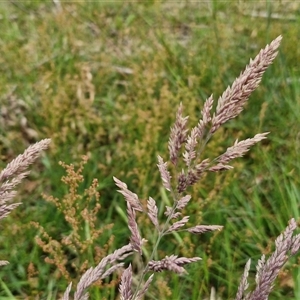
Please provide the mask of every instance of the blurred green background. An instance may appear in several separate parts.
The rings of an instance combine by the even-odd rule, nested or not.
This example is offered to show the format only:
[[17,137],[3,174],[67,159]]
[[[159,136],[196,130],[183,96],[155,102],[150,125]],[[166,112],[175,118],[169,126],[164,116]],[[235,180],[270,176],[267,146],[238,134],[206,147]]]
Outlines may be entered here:
[[[89,260],[88,267],[96,264],[95,249],[110,252],[128,242],[129,232],[127,228],[124,199],[116,191],[112,176],[119,178],[144,201],[150,196],[157,201],[163,221],[163,208],[171,200],[162,189],[156,158],[158,154],[168,160],[167,142],[179,103],[183,104],[185,114],[189,116],[189,126],[196,126],[204,100],[213,92],[215,100],[264,46],[280,35],[284,36],[279,54],[264,76],[259,88],[252,95],[245,109],[239,117],[225,124],[207,146],[206,153],[210,158],[219,155],[237,139],[245,139],[259,132],[270,132],[268,139],[252,148],[245,157],[234,162],[234,169],[223,173],[210,174],[190,191],[193,198],[185,213],[190,216],[190,224],[208,224],[225,225],[222,232],[195,237],[188,234],[170,236],[160,245],[158,257],[174,254],[190,257],[199,255],[203,260],[188,267],[189,275],[179,277],[167,272],[158,274],[146,299],[205,299],[213,286],[222,299],[234,298],[243,269],[249,257],[253,258],[250,275],[254,277],[256,263],[262,253],[269,255],[274,248],[274,241],[292,217],[299,221],[300,171],[299,153],[300,143],[300,46],[300,5],[298,1],[214,1],[1,1],[0,6],[0,148],[2,168],[31,144],[45,137],[52,139],[51,147],[33,167],[30,177],[23,182],[15,201],[24,203],[1,223],[0,259],[9,260],[10,264],[0,269],[0,299],[59,299],[70,280],[63,277],[57,267],[43,261],[47,255],[34,241],[39,231],[29,223],[36,220],[57,242],[72,231],[62,212],[42,197],[42,193],[62,199],[69,189],[60,181],[65,172],[58,162],[79,166],[83,154],[89,158],[82,172],[84,179],[78,186],[79,195],[91,185],[93,178],[98,178],[101,206],[94,224],[98,229],[110,224],[93,244],[82,261]],[[270,299],[300,299],[299,258],[294,258],[281,273]],[[91,299],[117,299],[117,275],[101,286],[91,289]],[[149,250],[154,237],[148,220],[139,215],[138,220],[142,236],[149,240]],[[66,249],[62,253],[72,261],[79,262],[79,253]],[[76,281],[80,276],[69,267],[72,280]],[[84,197],[75,197],[84,208]],[[139,261],[134,271],[139,271]],[[89,236],[83,231],[82,238]],[[107,242],[112,234],[114,239]]]

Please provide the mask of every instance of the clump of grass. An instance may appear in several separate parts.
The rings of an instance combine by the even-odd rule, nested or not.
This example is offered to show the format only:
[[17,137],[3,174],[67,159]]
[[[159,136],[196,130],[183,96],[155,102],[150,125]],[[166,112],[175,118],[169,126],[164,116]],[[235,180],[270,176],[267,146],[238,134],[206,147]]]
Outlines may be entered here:
[[[114,177],[115,183],[126,200],[127,208],[128,225],[131,235],[129,243],[103,258],[97,265],[86,270],[78,281],[74,294],[74,300],[81,300],[90,298],[87,289],[98,280],[103,280],[119,269],[125,266],[124,260],[129,256],[135,253],[143,265],[141,271],[134,275],[134,265],[130,264],[123,272],[119,289],[121,299],[126,300],[142,299],[146,295],[156,272],[171,271],[178,274],[186,274],[185,265],[199,261],[201,257],[179,257],[176,253],[171,253],[162,258],[158,257],[161,240],[169,235],[184,232],[199,234],[223,229],[222,225],[194,225],[186,227],[189,223],[190,216],[184,216],[185,209],[191,200],[191,196],[186,193],[187,189],[200,181],[206,173],[224,171],[232,169],[231,161],[246,154],[252,146],[266,138],[267,132],[257,134],[252,138],[236,142],[223,153],[216,157],[204,157],[207,144],[215,133],[227,122],[240,114],[250,95],[258,86],[265,71],[275,58],[281,40],[281,35],[263,49],[259,53],[233,83],[220,97],[214,111],[214,101],[212,95],[207,99],[201,112],[202,117],[192,129],[188,130],[187,123],[188,117],[183,115],[183,105],[179,107],[174,126],[172,127],[168,145],[171,167],[159,155],[157,164],[164,188],[174,202],[163,211],[166,217],[163,223],[158,217],[158,210],[157,201],[150,196],[144,204],[135,193],[130,190],[124,182]],[[48,245],[39,241],[44,249],[56,257],[48,262],[56,264],[67,279],[71,277],[64,267],[68,258],[62,259],[62,252],[60,246],[56,248],[57,244],[64,244],[68,246],[73,242],[71,249],[78,252],[85,251],[96,240],[90,235],[85,243],[80,239],[82,227],[82,221],[94,232],[96,239],[101,232],[95,229],[94,224],[99,207],[97,203],[99,196],[96,188],[97,182],[93,182],[92,186],[85,191],[88,200],[96,198],[96,207],[89,212],[79,205],[81,196],[77,192],[78,183],[83,180],[81,173],[86,157],[76,172],[73,166],[62,163],[68,174],[62,181],[70,185],[70,193],[61,201],[52,197],[45,197],[50,201],[66,216],[66,220],[72,228],[71,234],[61,243],[52,241],[50,237],[43,231],[44,236],[49,240]],[[249,284],[247,280],[250,267],[250,260],[246,265],[236,296],[236,300],[243,299],[253,300],[260,299],[267,299],[272,289],[274,281],[278,275],[280,270],[289,258],[300,251],[300,234],[294,235],[297,225],[295,220],[291,219],[286,229],[275,241],[276,248],[272,255],[267,260],[264,255],[257,264],[256,284],[251,292],[247,292]],[[20,158],[9,164],[5,170],[0,173],[0,179],[6,180],[11,177],[12,184],[3,183],[2,188],[4,200],[0,209],[0,216],[6,216],[16,205],[5,205],[15,194],[9,191],[27,175],[25,170],[36,158],[39,152],[47,147],[49,140],[45,140],[28,149]],[[148,241],[140,235],[140,224],[136,221],[137,213],[143,213],[147,215],[153,225],[155,240],[154,244],[148,246]],[[72,287],[71,282],[61,299],[69,300]],[[149,257],[145,255],[147,259],[143,259],[143,253],[151,253]],[[80,216],[80,220],[76,219],[75,215]],[[2,261],[3,266],[8,262]],[[56,260],[57,253],[60,258]]]

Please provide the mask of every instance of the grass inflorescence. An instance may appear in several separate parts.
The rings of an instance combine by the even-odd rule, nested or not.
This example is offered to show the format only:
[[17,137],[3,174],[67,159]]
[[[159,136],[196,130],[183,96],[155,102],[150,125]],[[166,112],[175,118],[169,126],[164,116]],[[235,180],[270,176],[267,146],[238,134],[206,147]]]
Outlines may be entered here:
[[[22,179],[24,183],[18,186],[18,194],[10,194],[4,214],[22,202],[22,206],[13,210],[9,217],[2,220],[1,259],[11,263],[1,267],[1,297],[62,299],[67,284],[72,281],[72,294],[79,285],[82,274],[109,254],[113,273],[89,289],[91,299],[115,299],[121,290],[124,299],[138,293],[149,277],[148,270],[155,270],[155,288],[148,288],[146,299],[201,299],[210,295],[212,286],[223,299],[234,298],[247,260],[252,257],[251,276],[262,253],[272,260],[265,264],[273,264],[275,239],[281,232],[286,232],[277,243],[293,253],[291,237],[295,224],[291,219],[299,220],[299,71],[294,62],[300,59],[296,41],[299,34],[298,5],[291,2],[285,5],[268,1],[225,3],[221,1],[184,3],[163,2],[143,3],[59,3],[29,2],[10,2],[0,7],[2,28],[0,93],[1,97],[1,151],[2,169],[23,150],[44,138],[51,138],[51,145],[27,177],[9,183],[5,174],[2,181],[4,188],[12,188]],[[277,285],[270,298],[298,299],[300,294],[296,281],[299,275],[298,258],[292,258],[278,275]],[[249,68],[242,77],[237,77],[248,61],[281,33],[284,37],[276,60],[265,73],[259,87],[247,101],[248,96],[257,86],[257,79],[274,58],[278,45],[269,53],[268,47],[260,56],[266,64],[256,61],[262,69]],[[125,269],[114,269],[114,258],[129,254],[136,253],[125,258]],[[178,276],[163,269],[183,272],[183,266],[198,257],[202,259],[187,266],[188,275]],[[141,206],[126,205],[122,196],[127,200],[136,193]],[[255,282],[250,280],[251,297],[256,297]],[[216,230],[199,236],[194,230]],[[183,229],[198,225],[204,226],[187,232]],[[263,264],[260,260],[261,272],[261,280],[265,278]],[[242,153],[245,158],[228,162]],[[247,152],[248,148],[259,141],[259,145]],[[117,195],[115,182],[122,195]],[[238,117],[242,106],[246,110]],[[170,207],[165,217],[165,206]]]

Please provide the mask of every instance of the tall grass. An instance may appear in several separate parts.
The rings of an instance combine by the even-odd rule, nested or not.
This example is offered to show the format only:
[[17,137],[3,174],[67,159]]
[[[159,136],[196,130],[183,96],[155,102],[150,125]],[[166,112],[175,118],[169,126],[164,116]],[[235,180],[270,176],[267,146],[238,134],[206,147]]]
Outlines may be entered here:
[[[243,139],[256,133],[270,131],[268,139],[235,164],[235,172],[209,177],[190,192],[195,201],[186,212],[206,224],[223,224],[227,228],[216,236],[209,235],[198,238],[171,236],[171,243],[163,243],[161,255],[175,251],[184,256],[190,255],[203,257],[200,267],[191,267],[188,278],[178,280],[168,273],[158,278],[160,298],[167,298],[166,280],[178,294],[178,298],[183,298],[191,288],[191,283],[203,277],[198,291],[193,290],[193,298],[209,293],[211,285],[226,298],[233,297],[238,285],[237,273],[241,273],[248,256],[256,260],[269,239],[278,235],[285,227],[288,219],[298,215],[297,196],[299,192],[298,133],[299,111],[299,71],[294,62],[300,59],[296,41],[299,30],[296,4],[284,4],[262,1],[252,4],[248,2],[228,3],[221,2],[176,4],[169,2],[137,5],[129,2],[116,4],[78,3],[62,4],[63,11],[59,14],[52,3],[28,2],[0,6],[2,19],[1,46],[1,150],[3,167],[31,143],[48,136],[52,137],[52,146],[42,159],[42,164],[35,167],[18,194],[17,202],[23,202],[22,207],[2,222],[1,259],[10,256],[10,265],[1,270],[3,285],[2,296],[17,295],[24,297],[54,295],[66,285],[54,269],[43,262],[45,254],[33,243],[37,230],[23,225],[37,219],[58,240],[70,230],[62,215],[39,195],[43,192],[61,199],[68,191],[59,181],[65,172],[57,163],[60,159],[68,164],[78,162],[83,154],[88,154],[89,159],[83,173],[85,180],[80,187],[81,191],[90,186],[94,177],[98,178],[102,207],[99,212],[99,222],[107,224],[114,222],[116,235],[110,251],[126,243],[128,234],[124,214],[125,207],[121,198],[114,193],[112,174],[118,176],[144,200],[149,196],[162,199],[161,208],[171,201],[159,185],[159,176],[155,167],[157,153],[166,158],[166,145],[170,127],[178,106],[181,101],[192,124],[199,118],[201,104],[213,91],[216,98],[233,81],[250,57],[254,57],[260,48],[280,34],[285,35],[276,63],[267,71],[259,89],[252,95],[247,111],[243,116],[225,125],[208,147],[212,156],[231,145],[236,138]],[[279,280],[281,288],[277,290],[286,298],[297,299],[297,289],[290,277],[283,274]],[[87,92],[82,98],[77,91],[85,84],[81,73],[89,67],[95,92],[92,105]],[[33,277],[28,275],[30,260],[38,272]],[[292,275],[295,279],[299,269],[288,265]],[[265,13],[265,17],[254,16],[254,12]],[[148,235],[147,222],[143,234]],[[235,248],[237,238],[240,251]],[[226,270],[233,271],[225,276]]]

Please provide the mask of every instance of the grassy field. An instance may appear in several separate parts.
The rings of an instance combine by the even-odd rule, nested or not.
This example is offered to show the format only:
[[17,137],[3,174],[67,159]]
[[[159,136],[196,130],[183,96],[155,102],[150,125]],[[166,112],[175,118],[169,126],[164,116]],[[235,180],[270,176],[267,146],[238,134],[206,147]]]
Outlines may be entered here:
[[[253,259],[250,274],[254,278],[255,264],[262,254],[270,254],[274,248],[274,241],[293,216],[299,222],[300,180],[300,46],[300,5],[298,1],[211,1],[97,1],[61,2],[61,7],[50,1],[9,1],[0,3],[0,132],[1,169],[31,144],[43,138],[52,138],[51,147],[33,167],[30,175],[21,186],[15,201],[23,204],[1,222],[0,259],[8,260],[11,264],[0,268],[0,299],[59,299],[70,281],[77,282],[84,270],[98,262],[101,257],[128,242],[129,236],[126,215],[126,205],[111,177],[115,176],[125,182],[142,200],[153,196],[161,210],[160,218],[164,218],[162,209],[171,201],[163,189],[157,166],[157,155],[168,158],[168,139],[178,106],[182,101],[185,115],[189,115],[189,126],[196,126],[205,99],[213,93],[216,100],[259,51],[279,35],[284,36],[279,53],[273,65],[267,70],[259,87],[253,94],[241,115],[224,126],[207,146],[206,153],[210,158],[219,155],[237,139],[252,137],[259,132],[270,132],[268,138],[251,149],[246,156],[235,161],[233,170],[208,175],[198,184],[189,190],[192,200],[186,211],[191,223],[224,225],[222,232],[205,234],[197,237],[186,234],[169,236],[159,247],[159,257],[174,254],[191,257],[200,256],[203,260],[187,267],[189,275],[179,276],[164,272],[156,275],[155,280],[147,295],[147,299],[205,299],[213,286],[222,299],[233,299],[245,265],[249,257]],[[300,299],[300,276],[299,257],[288,263],[280,275],[270,299]],[[106,282],[100,283],[91,290],[91,299],[117,299],[118,273]],[[148,221],[141,216],[138,221],[142,236],[152,243],[154,236]],[[91,223],[86,222],[81,213],[87,208],[91,213]],[[135,257],[135,273],[139,272],[141,262]],[[71,237],[72,245],[66,243],[66,237]],[[88,188],[92,194],[83,193]],[[98,178],[98,186],[92,181]],[[145,249],[144,258],[149,257]]]

